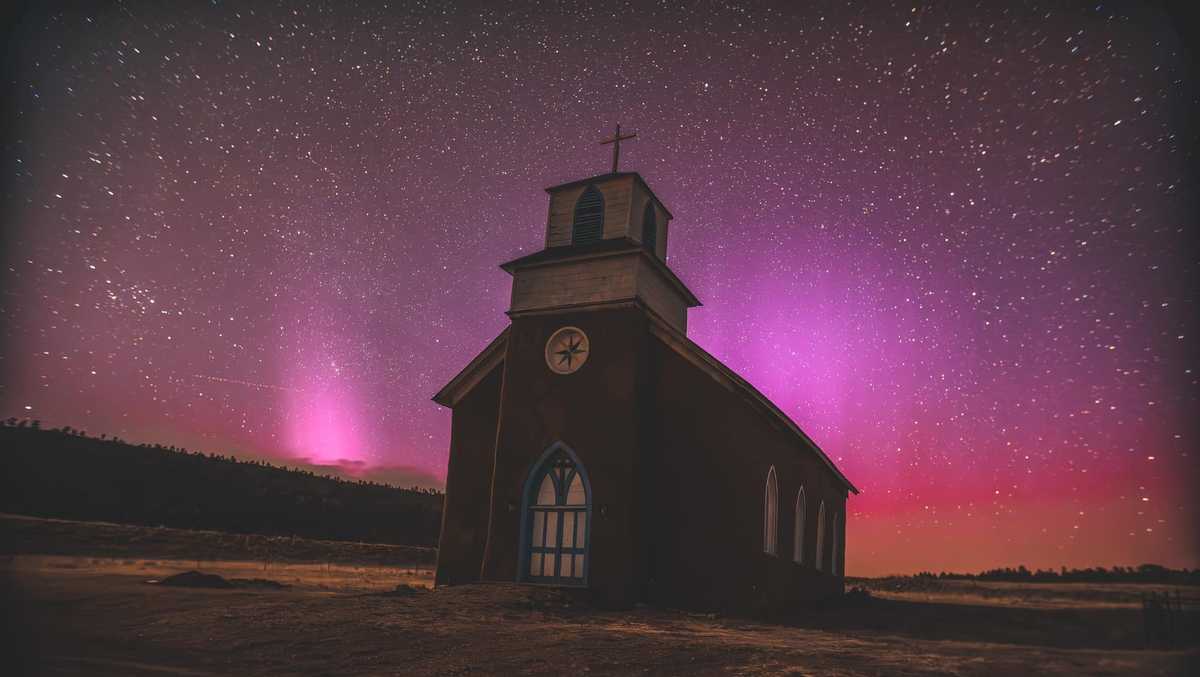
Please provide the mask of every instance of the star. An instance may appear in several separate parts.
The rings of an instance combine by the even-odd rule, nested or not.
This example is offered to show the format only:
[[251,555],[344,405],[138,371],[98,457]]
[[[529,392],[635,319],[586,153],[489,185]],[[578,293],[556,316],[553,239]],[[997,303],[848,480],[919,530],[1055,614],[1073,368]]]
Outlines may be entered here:
[[568,367],[573,366],[573,361],[576,356],[586,352],[581,346],[583,340],[576,336],[567,336],[568,345],[563,349],[555,352],[560,356],[559,364],[566,363]]

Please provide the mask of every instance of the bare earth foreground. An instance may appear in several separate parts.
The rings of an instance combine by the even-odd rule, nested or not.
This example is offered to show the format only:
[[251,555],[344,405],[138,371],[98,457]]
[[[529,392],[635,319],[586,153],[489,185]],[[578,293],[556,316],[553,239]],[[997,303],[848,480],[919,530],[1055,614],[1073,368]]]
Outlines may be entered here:
[[[5,615],[6,674],[108,675],[313,674],[834,674],[838,675],[1013,674],[1195,674],[1197,649],[1142,650],[1140,586],[980,584],[926,583],[919,589],[895,589],[892,581],[865,582],[875,589],[872,599],[807,608],[769,622],[651,609],[608,611],[591,608],[585,596],[537,586],[478,585],[428,590],[429,572],[426,562],[373,561],[363,566],[344,561],[263,561],[247,558],[198,561],[177,541],[168,558],[147,558],[145,551],[123,557],[109,548],[95,556],[63,551],[83,547],[90,525],[53,521],[45,527],[56,532],[51,554],[34,554],[33,520],[0,517],[0,541],[5,551],[0,591]],[[198,565],[200,570],[232,578],[266,578],[291,586],[286,588],[195,589],[145,583]],[[15,541],[27,552],[12,552]]]

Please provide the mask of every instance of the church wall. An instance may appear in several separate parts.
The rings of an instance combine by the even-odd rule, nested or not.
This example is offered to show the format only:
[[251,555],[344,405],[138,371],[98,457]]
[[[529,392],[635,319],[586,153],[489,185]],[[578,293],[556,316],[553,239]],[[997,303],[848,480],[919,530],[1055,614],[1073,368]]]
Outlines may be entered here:
[[450,448],[436,576],[436,585],[455,584],[478,581],[487,531],[488,501],[500,398],[503,367],[501,362],[455,406],[452,416]]
[[[594,184],[603,196],[605,208],[603,238],[621,237],[628,234],[630,218],[631,198],[633,177],[627,176],[613,180],[599,181]],[[588,184],[577,185],[551,194],[546,243],[547,247],[571,245],[571,228],[573,221],[575,204],[586,188]]]
[[[814,570],[817,510],[820,495],[843,504],[845,491],[838,486],[832,474],[815,455],[800,447],[792,433],[666,346],[655,341],[653,352],[659,386],[655,401],[659,422],[651,443],[660,455],[656,518],[659,523],[650,590],[653,601],[683,607],[761,610],[835,594],[842,589],[842,578]],[[777,555],[764,554],[762,538],[763,489],[770,466],[775,465],[779,492]],[[808,526],[805,530],[806,565],[792,562],[795,496],[802,482],[809,497]],[[827,550],[832,539],[826,534]]]
[[[637,599],[639,558],[635,545],[639,540],[634,490],[639,458],[635,400],[638,387],[638,364],[648,345],[647,321],[641,310],[631,308],[583,311],[516,317],[511,326],[505,364],[505,381],[492,503],[493,521],[485,561],[485,580],[517,581],[521,552],[522,488],[535,463],[551,444],[561,440],[576,453],[590,477],[592,507],[588,583],[599,601],[625,605]],[[544,359],[544,346],[551,334],[561,326],[575,326],[587,333],[592,346],[587,362],[574,374],[560,375],[549,371]]]

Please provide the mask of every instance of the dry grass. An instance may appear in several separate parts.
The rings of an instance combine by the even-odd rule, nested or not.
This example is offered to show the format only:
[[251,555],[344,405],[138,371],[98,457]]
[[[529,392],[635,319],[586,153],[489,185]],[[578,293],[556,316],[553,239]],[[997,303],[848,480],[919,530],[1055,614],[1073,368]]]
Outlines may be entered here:
[[205,561],[228,560],[244,560],[266,562],[350,563],[383,566],[401,566],[414,563],[431,566],[436,562],[436,549],[431,548],[355,542],[310,540],[296,537],[230,533],[204,530],[193,530],[30,517],[0,513],[0,554],[80,555],[128,559],[141,558]]
[[1195,587],[1164,584],[1063,582],[1037,583],[942,579],[883,578],[879,579],[850,579],[847,584],[862,587],[883,598],[918,602],[928,602],[1052,609],[1076,608],[1081,609],[1103,609],[1140,608],[1142,595],[1149,592],[1181,592],[1195,603],[1200,592]]
[[376,592],[392,589],[401,584],[430,589],[433,583],[433,570],[423,565],[390,566],[357,565],[341,563],[295,563],[218,560],[205,561],[161,559],[137,559],[44,555],[17,555],[7,561],[9,573],[21,575],[47,575],[70,577],[114,576],[153,580],[192,570],[199,570],[229,578],[259,578],[272,580],[298,590],[341,592]]

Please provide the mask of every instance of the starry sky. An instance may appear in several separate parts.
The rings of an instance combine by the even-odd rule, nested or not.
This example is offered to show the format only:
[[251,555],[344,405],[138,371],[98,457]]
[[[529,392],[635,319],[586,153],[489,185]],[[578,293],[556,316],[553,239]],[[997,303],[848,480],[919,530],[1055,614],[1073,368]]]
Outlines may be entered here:
[[851,574],[1025,566],[1200,565],[1197,516],[1196,187],[1197,91],[1171,17],[1156,10],[1095,4],[873,3],[874,9],[700,3],[394,3],[115,3],[98,8],[44,3],[17,15],[5,67],[2,414],[146,441],[316,467],[401,484],[442,485],[451,417],[428,399],[505,326],[510,279],[496,264],[542,247],[548,186],[608,171],[610,155],[598,142],[619,122],[639,138],[622,146],[622,169],[640,172],[673,213],[668,263],[705,303],[690,313],[689,336],[771,397],[815,439],[864,492],[849,502],[847,571]]

